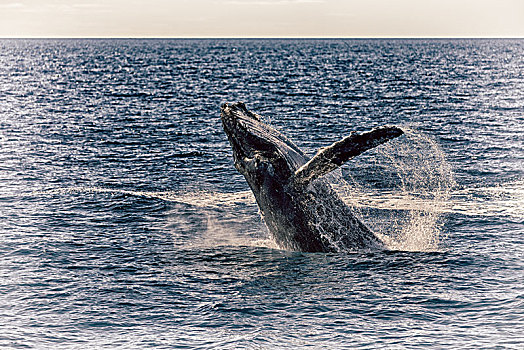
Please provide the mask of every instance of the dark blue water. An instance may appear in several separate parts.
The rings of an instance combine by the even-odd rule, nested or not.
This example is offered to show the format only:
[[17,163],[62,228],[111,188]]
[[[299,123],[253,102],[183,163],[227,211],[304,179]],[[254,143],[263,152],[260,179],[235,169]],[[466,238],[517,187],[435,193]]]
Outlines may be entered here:
[[[366,348],[370,349],[471,348],[523,349],[524,340],[524,40],[0,40],[0,348],[170,348]],[[383,124],[406,125],[436,142],[454,174],[455,185],[441,208],[443,222],[436,249],[335,254],[313,254],[278,250],[271,242],[242,176],[234,169],[230,149],[218,118],[221,103],[242,100],[310,154],[355,130],[362,131]],[[343,173],[364,182],[382,175],[350,162]],[[395,216],[398,196],[385,187],[385,195],[377,194]],[[402,206],[410,205],[410,193],[400,193]]]

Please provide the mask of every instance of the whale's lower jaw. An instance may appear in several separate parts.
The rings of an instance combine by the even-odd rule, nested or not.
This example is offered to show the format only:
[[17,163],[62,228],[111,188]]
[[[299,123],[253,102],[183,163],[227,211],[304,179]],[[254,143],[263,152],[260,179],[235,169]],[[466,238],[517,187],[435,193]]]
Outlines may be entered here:
[[254,194],[262,216],[272,237],[281,248],[309,252],[329,252],[352,251],[364,248],[383,248],[382,242],[354,214],[323,177],[351,158],[403,134],[402,130],[396,127],[382,127],[360,134],[353,133],[328,147],[322,148],[312,159],[308,159],[298,147],[275,129],[263,123],[258,115],[248,111],[243,103],[222,105],[221,117],[223,126],[233,150],[235,166],[244,176]]

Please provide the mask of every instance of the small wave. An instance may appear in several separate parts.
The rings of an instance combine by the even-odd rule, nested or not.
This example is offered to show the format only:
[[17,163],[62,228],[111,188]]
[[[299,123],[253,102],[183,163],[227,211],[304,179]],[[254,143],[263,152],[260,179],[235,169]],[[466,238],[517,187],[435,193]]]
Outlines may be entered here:
[[242,204],[254,204],[255,200],[251,191],[244,191],[229,193],[205,191],[195,191],[182,193],[171,191],[148,191],[128,190],[107,188],[95,187],[80,187],[75,187],[45,190],[41,191],[34,191],[32,195],[61,195],[75,193],[81,193],[85,194],[94,193],[104,193],[118,195],[124,195],[157,199],[169,202],[173,202],[180,203],[196,207],[216,208],[217,209],[227,206]]
[[472,187],[454,191],[447,212],[471,216],[488,216],[499,217],[504,216],[520,220],[524,219],[524,179],[511,182],[505,183],[489,187]]
[[[435,211],[442,214],[456,214],[470,216],[496,217],[505,216],[517,219],[524,219],[524,181],[496,185],[491,187],[475,187],[458,190],[450,192],[449,198],[438,203],[435,207]],[[369,192],[367,193],[361,193],[356,197],[344,197],[345,201],[358,208],[364,208],[383,210],[397,210],[406,211],[419,210],[435,203],[431,200],[421,198],[420,194],[414,194],[398,192],[382,191]]]

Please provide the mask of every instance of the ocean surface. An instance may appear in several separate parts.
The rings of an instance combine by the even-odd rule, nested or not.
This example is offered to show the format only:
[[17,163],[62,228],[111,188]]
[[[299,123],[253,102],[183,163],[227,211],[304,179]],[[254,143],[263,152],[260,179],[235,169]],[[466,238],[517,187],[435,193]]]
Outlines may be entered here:
[[[1,40],[0,45],[0,349],[355,349],[524,349],[524,40]],[[272,241],[245,180],[234,168],[231,150],[220,123],[220,104],[241,101],[311,155],[354,131],[360,132],[382,125],[397,125],[408,131],[406,135],[350,161],[337,173],[342,195],[367,225],[392,240],[388,250],[329,253],[305,253],[281,250]]]

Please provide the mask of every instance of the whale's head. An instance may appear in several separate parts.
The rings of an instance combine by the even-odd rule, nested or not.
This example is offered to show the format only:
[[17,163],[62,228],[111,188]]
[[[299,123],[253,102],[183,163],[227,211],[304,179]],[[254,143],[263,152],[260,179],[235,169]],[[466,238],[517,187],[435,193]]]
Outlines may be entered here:
[[263,122],[260,116],[248,110],[243,102],[223,104],[221,108],[221,118],[224,130],[232,147],[235,166],[246,178],[252,184],[261,181],[260,176],[271,176],[278,177],[280,181],[292,175],[306,160],[301,150],[277,130]]

